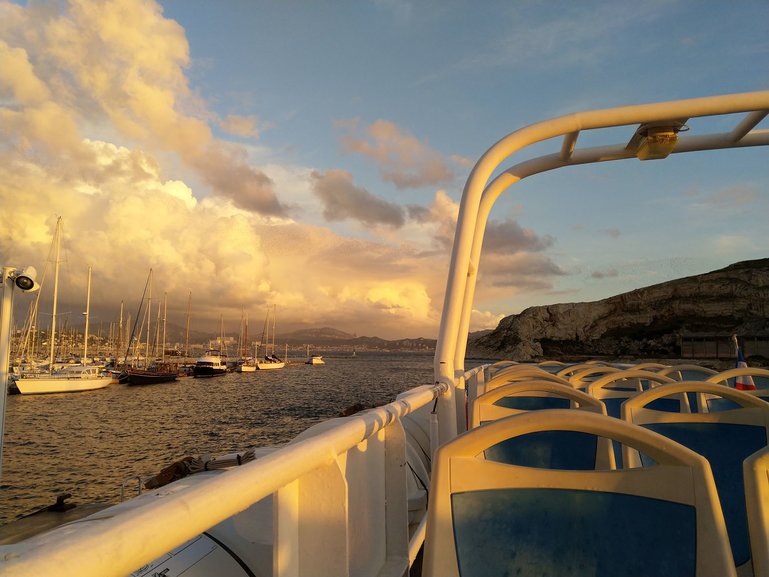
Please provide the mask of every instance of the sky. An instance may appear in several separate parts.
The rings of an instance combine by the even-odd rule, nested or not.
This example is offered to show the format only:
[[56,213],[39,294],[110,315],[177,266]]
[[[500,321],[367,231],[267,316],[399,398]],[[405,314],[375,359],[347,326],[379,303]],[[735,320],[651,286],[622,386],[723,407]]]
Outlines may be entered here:
[[[51,241],[58,217],[63,228],[58,309],[72,324],[81,323],[91,266],[91,327],[102,327],[137,309],[151,268],[153,303],[167,302],[167,322],[184,326],[189,302],[192,329],[237,332],[244,314],[258,327],[273,304],[277,312],[277,332],[323,327],[390,339],[437,336],[456,219],[464,182],[477,159],[496,141],[522,126],[580,110],[769,89],[769,4],[768,0],[530,1],[311,1],[95,0],[0,2],[0,204],[5,223],[0,229],[1,266],[35,266],[43,280],[40,311],[49,311],[53,283]],[[661,162],[626,161],[566,169],[523,181],[502,196],[492,211],[480,266],[471,330],[494,328],[501,318],[534,305],[596,300],[676,278],[701,273],[769,254],[769,165],[765,148],[680,155]],[[22,321],[31,296],[16,296],[17,323]],[[532,156],[554,152],[552,146],[523,153]]]

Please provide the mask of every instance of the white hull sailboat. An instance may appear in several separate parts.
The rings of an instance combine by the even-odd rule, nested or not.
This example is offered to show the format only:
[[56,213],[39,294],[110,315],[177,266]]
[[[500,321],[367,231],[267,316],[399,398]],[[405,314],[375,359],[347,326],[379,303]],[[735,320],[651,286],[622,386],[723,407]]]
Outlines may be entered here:
[[[53,370],[55,359],[55,339],[57,308],[60,241],[61,233],[61,217],[58,218],[54,235],[55,265],[53,303],[50,341],[49,374],[21,374],[13,381],[13,386],[20,394],[45,394],[88,391],[104,388],[112,382],[111,376],[103,373],[101,367],[82,365],[70,366],[57,371]],[[90,303],[90,267],[88,277],[88,290],[85,335],[85,344],[83,354],[83,363],[87,355],[88,325],[88,319]]]
[[72,366],[50,374],[25,376],[15,380],[14,385],[20,394],[45,394],[79,392],[100,389],[109,385],[112,380],[110,376],[103,375],[100,368],[95,366]]

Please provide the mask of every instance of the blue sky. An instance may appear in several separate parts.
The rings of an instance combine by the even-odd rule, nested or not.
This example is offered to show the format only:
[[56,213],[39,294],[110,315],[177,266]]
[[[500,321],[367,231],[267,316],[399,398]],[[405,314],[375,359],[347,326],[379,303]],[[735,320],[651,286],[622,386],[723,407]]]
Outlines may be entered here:
[[[75,308],[83,293],[86,265],[94,267],[93,302],[103,323],[115,317],[121,300],[134,307],[151,266],[169,298],[169,319],[181,324],[190,291],[197,328],[216,326],[222,316],[234,332],[244,311],[260,320],[269,304],[277,304],[284,331],[303,326],[331,326],[352,332],[394,338],[436,335],[456,212],[465,178],[476,159],[498,139],[523,125],[583,110],[769,88],[769,1],[470,2],[303,2],[83,1],[0,3],[0,195],[6,214],[26,232],[23,240],[11,230],[0,231],[0,253],[11,265],[24,260],[43,270],[56,216],[63,216],[67,259],[63,295]],[[487,255],[481,263],[472,330],[494,327],[501,317],[535,304],[594,300],[679,277],[706,272],[743,260],[768,256],[769,172],[766,149],[681,155],[662,162],[627,161],[564,170],[530,179],[504,195],[492,211]],[[536,146],[526,157],[553,150]]]

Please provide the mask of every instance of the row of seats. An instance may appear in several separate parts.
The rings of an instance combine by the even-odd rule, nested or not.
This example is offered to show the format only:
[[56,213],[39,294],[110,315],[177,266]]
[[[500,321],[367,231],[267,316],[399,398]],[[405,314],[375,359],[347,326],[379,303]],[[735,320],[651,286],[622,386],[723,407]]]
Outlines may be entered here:
[[[768,389],[746,392],[729,388],[728,383],[746,369],[722,373],[693,365],[606,366],[596,362],[570,366],[554,363],[531,365],[508,363],[488,368],[475,390],[468,388],[468,431],[438,450],[433,462],[423,574],[429,575],[769,575],[769,404],[764,399]],[[748,369],[758,381],[769,383],[769,371]]]

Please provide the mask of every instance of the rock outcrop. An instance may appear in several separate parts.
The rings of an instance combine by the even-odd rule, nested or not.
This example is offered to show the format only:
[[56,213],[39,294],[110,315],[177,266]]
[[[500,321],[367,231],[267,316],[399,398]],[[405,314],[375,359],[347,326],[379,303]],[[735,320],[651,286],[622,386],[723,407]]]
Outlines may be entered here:
[[769,258],[737,263],[720,270],[647,287],[595,302],[570,303],[528,308],[519,314],[505,317],[492,332],[469,340],[468,353],[475,356],[529,360],[545,357],[583,356],[674,357],[680,355],[681,336],[688,334],[733,334],[769,337]]

